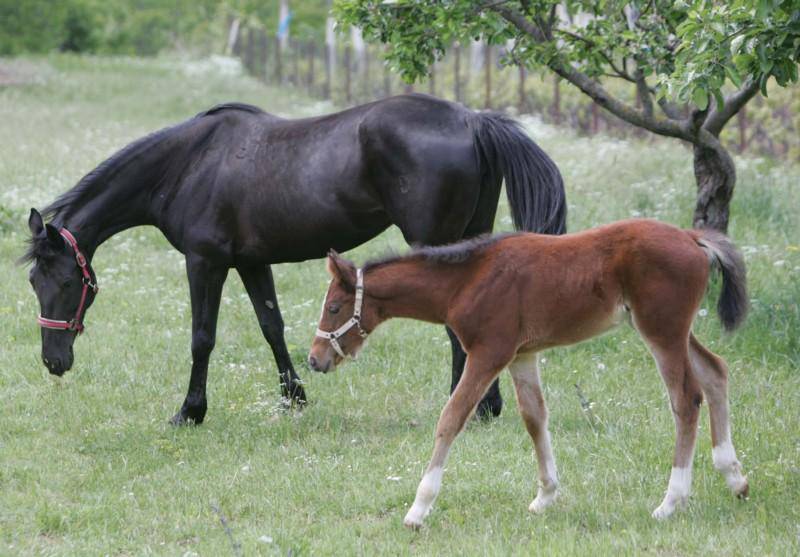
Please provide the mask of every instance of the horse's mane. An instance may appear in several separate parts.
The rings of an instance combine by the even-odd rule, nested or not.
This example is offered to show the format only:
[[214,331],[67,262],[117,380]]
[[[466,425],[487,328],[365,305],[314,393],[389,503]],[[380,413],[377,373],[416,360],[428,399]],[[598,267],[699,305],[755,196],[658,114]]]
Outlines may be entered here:
[[[214,106],[181,123],[153,132],[125,146],[88,173],[73,187],[61,195],[41,211],[42,217],[46,220],[55,219],[65,214],[73,206],[95,193],[99,187],[103,187],[119,172],[131,162],[164,140],[170,138],[198,119],[217,114],[223,111],[232,110],[242,111],[254,114],[265,114],[262,110],[257,107],[242,103],[225,103]],[[25,254],[20,258],[20,262],[28,262],[33,260],[37,251],[40,247],[36,239],[31,239]]]
[[416,248],[405,254],[389,254],[376,259],[368,260],[364,265],[364,271],[392,263],[405,260],[418,259],[440,264],[457,264],[466,262],[500,240],[521,234],[512,232],[494,235],[490,234],[481,235],[470,239],[451,244],[439,246],[428,246]]

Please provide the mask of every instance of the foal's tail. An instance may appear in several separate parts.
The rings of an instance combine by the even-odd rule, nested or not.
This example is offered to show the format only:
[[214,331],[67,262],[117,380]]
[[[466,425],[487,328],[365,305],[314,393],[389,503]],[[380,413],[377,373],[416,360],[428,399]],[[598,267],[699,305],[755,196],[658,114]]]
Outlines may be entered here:
[[471,123],[481,166],[484,170],[485,179],[499,179],[499,174],[504,177],[514,225],[518,229],[549,234],[563,234],[566,230],[566,201],[562,177],[554,162],[524,131],[519,123],[504,115],[496,113],[477,113]]
[[721,293],[717,306],[718,315],[724,328],[728,331],[733,331],[745,320],[749,307],[749,301],[746,286],[746,270],[744,260],[740,252],[729,238],[723,234],[714,230],[705,229],[690,231],[697,243],[707,254],[712,265],[720,270],[723,280]]

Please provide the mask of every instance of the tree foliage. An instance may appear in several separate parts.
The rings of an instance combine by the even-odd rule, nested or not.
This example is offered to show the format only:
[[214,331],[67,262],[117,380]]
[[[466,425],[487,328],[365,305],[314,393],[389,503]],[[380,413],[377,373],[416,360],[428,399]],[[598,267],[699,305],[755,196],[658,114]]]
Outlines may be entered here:
[[[335,11],[341,23],[362,27],[366,39],[388,44],[387,61],[409,81],[420,78],[454,41],[462,42],[482,38],[492,44],[514,42],[503,62],[552,70],[617,117],[657,134],[692,142],[698,190],[695,225],[727,229],[728,206],[735,182],[735,165],[718,138],[725,125],[760,89],[764,94],[770,77],[782,85],[797,81],[797,65],[800,54],[800,6],[797,0],[477,0],[336,0]],[[633,83],[637,100],[635,105],[611,94],[602,84],[611,77]]]

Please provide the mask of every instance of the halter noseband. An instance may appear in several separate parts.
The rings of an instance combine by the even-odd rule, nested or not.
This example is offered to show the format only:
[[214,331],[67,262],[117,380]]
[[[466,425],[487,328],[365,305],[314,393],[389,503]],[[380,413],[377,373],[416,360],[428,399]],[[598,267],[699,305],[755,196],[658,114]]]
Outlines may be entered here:
[[357,326],[359,335],[363,338],[366,338],[368,334],[362,327],[361,322],[361,312],[363,300],[364,287],[363,280],[363,270],[359,268],[357,271],[357,279],[355,289],[355,299],[353,316],[341,326],[332,332],[323,331],[318,328],[315,336],[327,339],[333,348],[343,359],[346,355],[339,344],[338,339],[345,335],[353,326]]
[[98,285],[92,281],[92,276],[89,269],[89,265],[85,257],[80,250],[74,236],[65,228],[61,228],[59,232],[63,238],[67,241],[74,251],[76,262],[82,273],[82,280],[83,286],[80,301],[74,318],[68,321],[51,319],[39,315],[36,320],[41,327],[51,329],[77,331],[79,335],[84,329],[82,318],[87,298],[88,291],[91,287],[93,293],[97,293],[99,289]]

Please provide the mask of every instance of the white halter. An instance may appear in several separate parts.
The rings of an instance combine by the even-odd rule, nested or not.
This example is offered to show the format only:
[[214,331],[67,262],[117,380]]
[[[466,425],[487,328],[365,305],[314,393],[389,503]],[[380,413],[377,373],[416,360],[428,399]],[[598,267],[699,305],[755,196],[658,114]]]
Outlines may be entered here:
[[338,339],[345,335],[353,326],[357,326],[359,334],[363,339],[369,334],[361,327],[361,312],[363,300],[364,287],[363,282],[363,270],[359,268],[357,271],[357,279],[355,289],[355,299],[353,316],[336,330],[332,332],[323,331],[318,328],[315,336],[327,339],[333,348],[343,359],[346,355],[339,344]]

